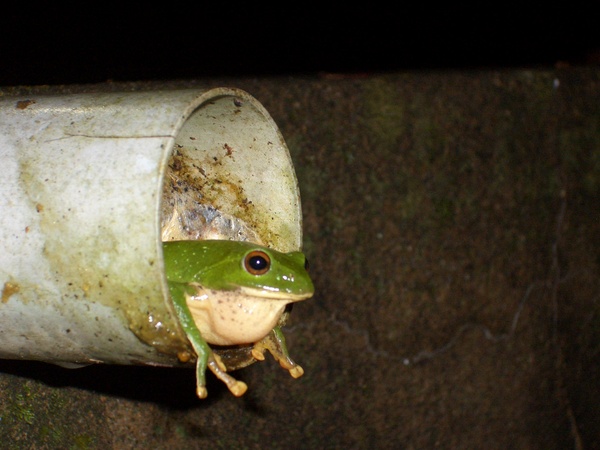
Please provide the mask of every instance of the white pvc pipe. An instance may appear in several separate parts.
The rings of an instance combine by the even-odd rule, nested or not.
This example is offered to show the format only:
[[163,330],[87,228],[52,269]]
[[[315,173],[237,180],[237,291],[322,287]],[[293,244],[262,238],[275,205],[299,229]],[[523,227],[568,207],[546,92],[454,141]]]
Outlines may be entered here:
[[[183,238],[187,229],[173,211],[199,202],[250,227],[259,241],[285,252],[301,248],[301,211],[296,179],[288,150],[274,122],[258,101],[243,91],[226,88],[207,90],[185,90],[0,98],[0,343],[0,358],[40,360],[63,364],[99,362],[126,364],[178,365],[177,353],[189,349],[169,299],[163,267],[161,239]],[[189,189],[196,190],[193,200],[180,200]]]

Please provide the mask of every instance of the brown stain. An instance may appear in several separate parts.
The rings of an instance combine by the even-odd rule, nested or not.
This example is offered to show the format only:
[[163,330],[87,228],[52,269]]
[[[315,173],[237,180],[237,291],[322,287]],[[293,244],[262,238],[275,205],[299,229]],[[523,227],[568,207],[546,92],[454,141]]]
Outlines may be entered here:
[[16,108],[19,109],[23,110],[30,106],[31,105],[37,103],[33,100],[28,99],[26,100],[21,100],[16,102]]
[[232,157],[233,152],[233,148],[226,143],[223,146],[223,147],[226,151],[226,156]]
[[20,288],[18,284],[8,281],[6,282],[5,282],[3,287],[1,299],[2,303],[7,303],[11,296],[18,292],[19,292]]
[[[218,171],[222,164],[220,158],[212,157],[200,162],[190,163],[186,158],[189,150],[179,144],[172,154],[168,165],[169,171],[166,182],[165,189],[171,192],[170,196],[179,196],[185,193],[196,192],[195,196],[203,203],[212,205],[219,210],[223,209],[223,198],[235,198],[236,209],[235,216],[246,222],[255,230],[260,230],[263,235],[266,231],[258,224],[253,210],[254,206],[245,193],[242,180],[230,181],[228,172]],[[223,157],[233,157],[233,148],[228,144],[223,144],[226,153]],[[207,172],[214,174],[211,178],[207,178]]]

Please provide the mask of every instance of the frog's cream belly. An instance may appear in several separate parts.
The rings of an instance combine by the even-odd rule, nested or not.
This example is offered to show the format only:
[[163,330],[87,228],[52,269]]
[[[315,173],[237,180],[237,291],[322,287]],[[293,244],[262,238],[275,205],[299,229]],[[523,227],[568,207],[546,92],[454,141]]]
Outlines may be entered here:
[[187,297],[187,305],[202,336],[208,343],[216,345],[226,345],[247,344],[257,342],[267,335],[277,324],[287,304],[294,300],[269,298],[254,296],[250,296],[246,293],[217,291],[199,288],[197,294]]

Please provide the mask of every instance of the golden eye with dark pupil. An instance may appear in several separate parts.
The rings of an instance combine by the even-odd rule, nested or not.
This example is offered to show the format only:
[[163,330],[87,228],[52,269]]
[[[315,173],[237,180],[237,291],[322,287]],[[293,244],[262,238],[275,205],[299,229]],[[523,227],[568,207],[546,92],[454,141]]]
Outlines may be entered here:
[[270,268],[271,262],[269,256],[263,251],[256,250],[247,254],[244,260],[244,264],[245,270],[249,273],[253,275],[262,275],[268,272]]

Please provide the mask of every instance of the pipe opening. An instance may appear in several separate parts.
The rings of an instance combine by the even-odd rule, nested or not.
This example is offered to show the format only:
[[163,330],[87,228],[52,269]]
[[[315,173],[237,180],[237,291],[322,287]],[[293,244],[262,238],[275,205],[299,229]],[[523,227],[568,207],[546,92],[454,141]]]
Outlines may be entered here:
[[296,178],[286,145],[273,121],[260,104],[245,92],[231,89],[220,89],[217,96],[212,90],[204,96],[205,100],[194,109],[177,134],[164,176],[161,221],[161,240],[229,239],[254,242],[284,251],[297,250],[301,245],[301,212]]

